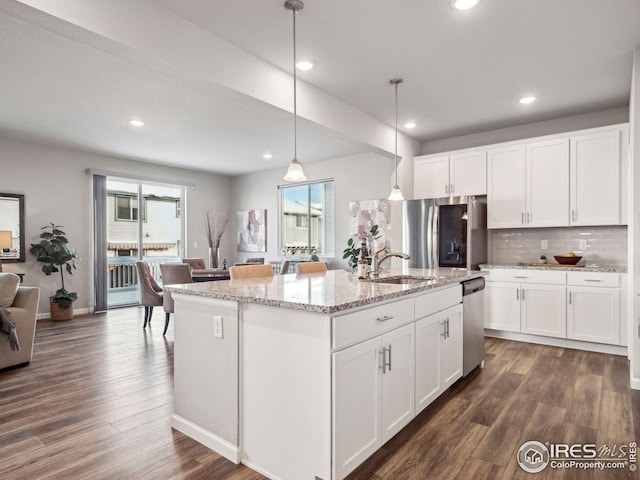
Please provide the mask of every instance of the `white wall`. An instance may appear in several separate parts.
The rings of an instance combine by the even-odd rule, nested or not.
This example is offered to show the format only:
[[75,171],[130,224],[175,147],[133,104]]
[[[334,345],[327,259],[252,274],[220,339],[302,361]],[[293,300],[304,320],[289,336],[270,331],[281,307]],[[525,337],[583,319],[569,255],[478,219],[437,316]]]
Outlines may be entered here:
[[640,308],[640,244],[640,200],[640,180],[640,47],[634,51],[633,70],[630,104],[630,171],[631,185],[629,189],[630,198],[629,235],[630,266],[629,275],[633,287],[629,292],[631,299],[631,327],[629,344],[631,352],[631,384],[633,388],[640,389],[640,340],[639,336]]
[[[372,153],[345,157],[326,161],[303,164],[305,173],[309,181],[327,179],[335,179],[335,257],[328,259],[330,268],[346,268],[346,262],[342,260],[342,252],[349,236],[349,202],[357,200],[369,200],[386,198],[390,192],[394,166],[393,160]],[[271,260],[281,259],[278,244],[278,185],[287,184],[282,179],[286,169],[278,168],[235,177],[232,182],[233,202],[233,211],[256,209],[267,209],[267,251],[264,257]],[[401,218],[397,211],[392,211],[392,248],[401,250]],[[257,256],[235,252],[232,261],[238,261],[247,256]],[[234,214],[231,228],[235,231],[236,227]]]
[[[66,279],[67,290],[78,292],[79,296],[75,308],[80,310],[93,307],[93,297],[91,275],[92,270],[91,177],[84,171],[89,168],[121,173],[132,176],[136,175],[194,183],[196,188],[187,188],[187,255],[207,257],[207,247],[204,235],[200,232],[201,212],[208,209],[226,209],[230,207],[231,187],[230,178],[207,173],[168,167],[52,146],[38,144],[0,137],[0,192],[25,194],[25,231],[27,251],[25,263],[4,263],[5,271],[26,273],[25,285],[41,287],[41,299],[39,313],[49,312],[48,297],[59,288],[59,277],[47,277],[41,272],[41,267],[28,252],[30,243],[37,241],[41,227],[51,222],[62,225],[72,245],[81,257],[76,274]],[[223,236],[221,248],[222,255],[229,256],[231,251],[230,230]],[[194,240],[198,242],[198,249],[192,248]]]
[[422,154],[428,154],[467,148],[535,137],[583,129],[592,128],[622,123],[626,123],[629,119],[629,109],[624,107],[544,121],[466,135],[426,142],[422,146]]

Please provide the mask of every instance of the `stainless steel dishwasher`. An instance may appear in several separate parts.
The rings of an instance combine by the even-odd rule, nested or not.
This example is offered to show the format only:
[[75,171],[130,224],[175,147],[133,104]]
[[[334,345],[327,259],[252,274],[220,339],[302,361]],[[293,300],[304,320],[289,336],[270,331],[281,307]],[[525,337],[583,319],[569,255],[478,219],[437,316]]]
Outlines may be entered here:
[[463,292],[463,376],[468,375],[476,366],[484,367],[484,359],[485,355],[484,344],[484,295],[485,281],[483,277],[479,277],[466,281],[462,282]]

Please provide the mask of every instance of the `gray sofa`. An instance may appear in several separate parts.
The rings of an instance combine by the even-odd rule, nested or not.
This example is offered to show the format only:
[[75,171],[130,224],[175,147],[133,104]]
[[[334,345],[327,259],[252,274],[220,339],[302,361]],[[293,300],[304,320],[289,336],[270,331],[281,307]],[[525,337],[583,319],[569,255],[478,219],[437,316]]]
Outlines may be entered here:
[[[39,301],[40,292],[39,288],[31,287],[19,286],[12,303],[7,308],[10,314],[11,320],[15,323],[18,339],[20,344],[21,350],[17,352],[12,350],[6,335],[0,333],[0,370],[15,367],[24,366],[29,364],[32,357],[33,347],[36,325],[36,319]],[[9,275],[14,275],[9,273],[0,273],[0,276]]]

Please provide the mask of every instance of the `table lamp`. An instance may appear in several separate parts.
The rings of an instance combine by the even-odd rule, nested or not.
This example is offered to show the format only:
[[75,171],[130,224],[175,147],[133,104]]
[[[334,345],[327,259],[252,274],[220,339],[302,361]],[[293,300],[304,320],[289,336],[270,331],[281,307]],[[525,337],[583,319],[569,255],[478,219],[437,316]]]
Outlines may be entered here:
[[[12,232],[10,231],[4,231],[0,230],[0,252],[2,248],[3,249],[10,249],[12,246]],[[0,255],[0,272],[2,272],[2,255]]]

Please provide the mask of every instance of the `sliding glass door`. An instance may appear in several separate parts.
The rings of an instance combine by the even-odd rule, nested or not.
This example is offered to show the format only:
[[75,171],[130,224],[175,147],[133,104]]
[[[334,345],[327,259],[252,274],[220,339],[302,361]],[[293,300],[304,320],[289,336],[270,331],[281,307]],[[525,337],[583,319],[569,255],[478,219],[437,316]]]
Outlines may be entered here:
[[152,272],[160,284],[159,263],[179,261],[183,251],[184,241],[184,225],[182,211],[184,203],[184,187],[139,181],[134,179],[106,177],[106,225],[104,242],[95,242],[106,246],[105,251],[96,253],[105,255],[106,275],[106,289],[107,307],[123,306],[139,303],[139,293],[136,264],[138,260],[148,261]]

